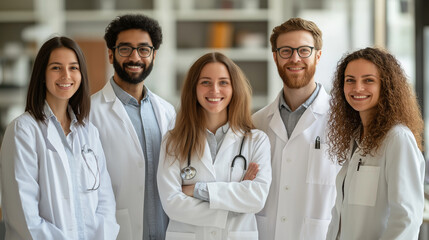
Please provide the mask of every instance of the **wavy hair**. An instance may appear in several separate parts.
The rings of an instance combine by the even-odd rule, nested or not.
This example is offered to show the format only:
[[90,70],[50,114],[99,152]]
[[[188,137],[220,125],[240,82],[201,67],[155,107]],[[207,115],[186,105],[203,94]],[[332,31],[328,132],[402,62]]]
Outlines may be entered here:
[[231,128],[234,132],[241,131],[250,135],[250,130],[255,128],[251,119],[251,88],[248,80],[240,68],[234,62],[224,55],[218,52],[212,53],[208,53],[199,58],[191,67],[187,75],[182,88],[181,99],[181,106],[176,117],[175,126],[169,133],[166,144],[166,149],[168,154],[174,156],[181,161],[187,161],[188,153],[193,154],[197,153],[199,157],[203,155],[206,137],[206,118],[202,108],[197,99],[196,89],[200,74],[204,66],[210,63],[221,63],[226,67],[230,75],[231,83],[233,92],[231,100],[228,106],[227,113],[228,122]]
[[420,149],[422,150],[422,142],[423,122],[420,110],[415,94],[407,80],[406,75],[396,58],[385,50],[374,48],[365,48],[344,56],[338,63],[331,92],[331,98],[330,102],[331,112],[329,122],[329,152],[331,156],[336,157],[339,163],[345,162],[348,156],[351,140],[354,136],[355,132],[362,128],[362,124],[359,113],[350,106],[346,100],[344,92],[344,87],[345,71],[349,63],[359,59],[363,59],[371,62],[377,67],[381,82],[380,95],[379,100],[374,117],[368,127],[368,136],[365,136],[361,144],[364,154],[374,154],[380,147],[389,130],[396,124],[402,124],[408,127],[412,132]]

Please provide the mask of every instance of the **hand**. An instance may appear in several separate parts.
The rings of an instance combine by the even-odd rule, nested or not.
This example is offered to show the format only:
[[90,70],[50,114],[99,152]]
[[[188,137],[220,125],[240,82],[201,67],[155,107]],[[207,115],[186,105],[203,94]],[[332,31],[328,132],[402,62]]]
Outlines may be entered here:
[[195,184],[191,184],[193,185],[182,185],[182,192],[188,196],[193,197],[194,190],[195,186]]
[[243,181],[246,180],[251,180],[251,181],[255,179],[257,174],[259,170],[259,165],[257,163],[251,162],[249,165],[244,177],[243,176]]

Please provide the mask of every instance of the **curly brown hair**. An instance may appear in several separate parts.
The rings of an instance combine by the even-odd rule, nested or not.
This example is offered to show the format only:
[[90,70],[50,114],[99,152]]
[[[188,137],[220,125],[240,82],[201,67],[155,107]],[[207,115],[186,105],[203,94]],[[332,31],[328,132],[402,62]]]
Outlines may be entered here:
[[329,141],[329,152],[332,157],[336,157],[338,162],[341,164],[346,161],[349,153],[350,142],[356,132],[361,128],[362,124],[359,113],[350,106],[346,100],[344,92],[344,87],[345,71],[349,63],[355,60],[364,59],[374,64],[378,70],[381,82],[381,88],[379,101],[376,110],[377,112],[368,127],[368,136],[365,137],[361,144],[364,154],[372,154],[376,152],[381,145],[388,131],[395,125],[402,124],[408,127],[412,132],[421,151],[422,149],[422,142],[423,122],[420,110],[415,94],[407,80],[406,75],[396,58],[385,50],[367,47],[344,56],[339,62],[334,77],[330,103],[331,111],[329,122],[329,131],[328,135]]

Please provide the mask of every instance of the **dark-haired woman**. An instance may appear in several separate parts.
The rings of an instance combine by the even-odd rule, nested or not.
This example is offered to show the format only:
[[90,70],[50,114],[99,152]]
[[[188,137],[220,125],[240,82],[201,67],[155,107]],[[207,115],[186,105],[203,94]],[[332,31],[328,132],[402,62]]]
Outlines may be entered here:
[[342,167],[336,179],[337,195],[336,203],[332,211],[332,218],[327,236],[327,240],[353,240],[357,239],[406,240],[417,239],[423,216],[424,202],[423,180],[424,176],[424,160],[421,152],[423,123],[416,98],[398,61],[387,51],[374,48],[366,48],[352,53],[344,57],[338,65],[332,89],[329,141],[331,155],[337,158]]
[[106,169],[104,155],[97,130],[88,120],[90,104],[86,64],[82,51],[74,41],[65,37],[54,37],[43,44],[35,60],[27,97],[26,112],[11,122],[6,131],[0,153],[3,215],[6,227],[6,239],[116,239],[119,228],[115,218],[115,202],[109,176]]

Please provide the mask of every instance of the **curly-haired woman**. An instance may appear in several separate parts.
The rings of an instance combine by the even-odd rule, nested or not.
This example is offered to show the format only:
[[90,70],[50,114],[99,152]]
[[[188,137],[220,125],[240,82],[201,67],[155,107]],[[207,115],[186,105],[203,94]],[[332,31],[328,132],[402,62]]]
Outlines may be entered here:
[[336,179],[337,193],[336,203],[332,211],[332,219],[326,239],[417,239],[422,219],[424,200],[423,182],[424,172],[424,160],[421,152],[422,140],[423,122],[415,96],[404,72],[395,57],[384,50],[373,48],[366,48],[354,52],[344,57],[337,66],[332,91],[329,139],[330,153],[343,166]]

